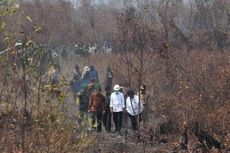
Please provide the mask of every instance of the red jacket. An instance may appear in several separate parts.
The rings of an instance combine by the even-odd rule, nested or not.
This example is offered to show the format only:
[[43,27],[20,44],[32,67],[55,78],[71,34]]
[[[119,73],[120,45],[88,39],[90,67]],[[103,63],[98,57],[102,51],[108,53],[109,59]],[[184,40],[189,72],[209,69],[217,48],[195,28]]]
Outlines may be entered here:
[[89,107],[88,109],[92,112],[103,112],[101,111],[105,110],[105,104],[106,100],[104,95],[99,91],[97,91],[93,93],[92,94],[89,101]]

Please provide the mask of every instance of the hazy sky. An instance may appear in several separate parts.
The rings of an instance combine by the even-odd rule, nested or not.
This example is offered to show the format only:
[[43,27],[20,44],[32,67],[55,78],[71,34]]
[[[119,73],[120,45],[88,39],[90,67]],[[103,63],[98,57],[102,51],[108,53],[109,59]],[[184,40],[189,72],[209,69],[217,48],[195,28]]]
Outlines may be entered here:
[[[111,3],[112,4],[116,7],[121,6],[123,6],[123,1],[131,1],[135,6],[135,4],[137,1],[142,2],[142,0],[92,0],[93,3],[96,4],[104,3],[105,4]],[[81,0],[68,0],[66,1],[70,1],[74,3],[75,5],[79,5]],[[193,0],[183,0],[185,3]]]

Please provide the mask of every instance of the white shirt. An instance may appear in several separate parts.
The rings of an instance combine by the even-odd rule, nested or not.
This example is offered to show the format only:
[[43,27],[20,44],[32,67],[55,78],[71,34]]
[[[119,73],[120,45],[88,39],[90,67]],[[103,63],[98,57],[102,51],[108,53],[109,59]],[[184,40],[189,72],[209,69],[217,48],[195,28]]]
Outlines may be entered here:
[[134,116],[137,115],[143,111],[144,107],[142,102],[140,102],[140,111],[139,108],[139,98],[136,94],[132,100],[130,100],[130,97],[127,97],[126,102],[126,110],[129,114]]
[[110,109],[111,107],[113,108],[113,112],[122,112],[123,110],[123,108],[125,108],[124,96],[123,93],[120,92],[116,93],[115,92],[111,94],[110,101]]

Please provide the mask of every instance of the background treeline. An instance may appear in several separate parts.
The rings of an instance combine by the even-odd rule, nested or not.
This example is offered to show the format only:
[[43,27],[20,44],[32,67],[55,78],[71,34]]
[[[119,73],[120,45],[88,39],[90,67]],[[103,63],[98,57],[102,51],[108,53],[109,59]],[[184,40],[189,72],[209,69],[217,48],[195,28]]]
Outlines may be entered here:
[[[118,2],[108,1],[104,2],[100,1],[96,3],[91,0],[80,1],[77,5],[67,1],[49,1],[51,0],[41,1],[38,0],[32,1],[19,1],[20,9],[9,19],[7,19],[7,27],[3,26],[1,28],[6,28],[10,33],[8,35],[14,33],[15,40],[21,40],[23,34],[28,34],[35,30],[40,31],[40,33],[31,35],[34,41],[47,44],[53,47],[57,47],[64,44],[68,45],[72,45],[78,42],[101,43],[104,41],[113,41],[115,35],[118,31],[119,24],[117,20],[118,16],[128,8],[133,7],[142,16],[149,26],[149,29],[159,37],[166,41],[168,41],[175,47],[181,47],[185,45],[191,48],[207,48],[211,50],[215,48],[224,48],[229,46],[229,25],[230,19],[229,0],[189,0],[185,1],[181,0],[162,0],[154,1],[148,0],[133,2],[124,1],[122,5],[118,6]],[[29,16],[33,20],[33,25],[29,22],[25,16]],[[3,48],[4,43],[1,39],[1,48]],[[7,36],[2,34],[1,34],[1,38]]]

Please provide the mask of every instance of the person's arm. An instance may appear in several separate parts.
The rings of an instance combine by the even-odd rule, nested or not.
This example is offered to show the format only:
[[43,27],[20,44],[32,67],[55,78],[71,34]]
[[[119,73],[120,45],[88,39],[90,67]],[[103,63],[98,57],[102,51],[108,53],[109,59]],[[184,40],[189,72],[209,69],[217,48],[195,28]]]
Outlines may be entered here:
[[128,112],[129,106],[129,100],[130,102],[129,97],[127,97],[126,100],[126,106],[125,111]]
[[121,98],[123,111],[125,111],[125,103],[124,94],[122,92],[122,97]]
[[103,94],[102,97],[103,95],[102,108],[104,112],[106,108],[106,98]]
[[96,73],[96,80],[99,81],[99,76],[97,70]]
[[[136,96],[136,101],[138,101],[138,104],[137,108],[138,106],[138,111],[140,111],[139,113],[141,113],[142,112],[144,108],[143,105],[143,101],[141,101],[141,98],[139,102],[139,96]],[[139,109],[140,106],[140,110]]]
[[140,111],[141,113],[144,109],[144,107],[143,103],[141,103],[140,107]]
[[[145,102],[145,95],[140,95],[140,102],[144,104]],[[137,96],[138,98],[138,103],[139,101],[139,96]]]
[[110,110],[112,113],[113,109],[113,94],[111,94],[110,99]]

